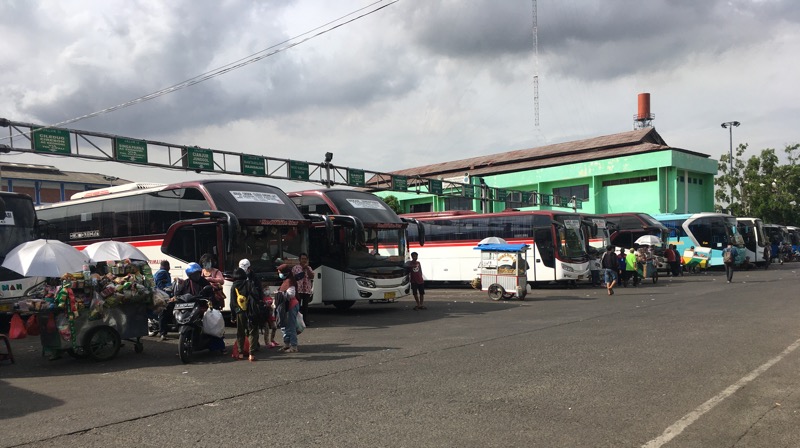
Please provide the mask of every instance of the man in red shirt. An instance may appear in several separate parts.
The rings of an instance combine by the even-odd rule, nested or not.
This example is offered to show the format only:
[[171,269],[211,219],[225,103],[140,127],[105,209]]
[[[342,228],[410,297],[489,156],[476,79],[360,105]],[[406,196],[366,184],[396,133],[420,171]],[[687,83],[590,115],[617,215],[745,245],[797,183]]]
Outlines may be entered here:
[[417,261],[418,256],[418,252],[412,252],[411,255],[412,260],[407,262],[406,263],[405,267],[409,277],[412,292],[416,302],[415,310],[420,310],[428,309],[423,305],[424,299],[424,278],[422,274],[420,261]]

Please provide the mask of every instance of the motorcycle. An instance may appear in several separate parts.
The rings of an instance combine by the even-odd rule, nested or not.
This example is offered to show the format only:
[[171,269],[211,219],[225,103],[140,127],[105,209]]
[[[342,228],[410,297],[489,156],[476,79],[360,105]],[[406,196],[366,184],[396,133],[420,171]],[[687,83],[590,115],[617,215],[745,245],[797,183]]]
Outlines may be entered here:
[[211,288],[207,286],[199,296],[188,294],[177,297],[173,312],[175,321],[179,327],[178,331],[179,335],[178,345],[180,358],[183,363],[189,363],[194,352],[205,350],[218,350],[224,353],[224,343],[221,338],[206,334],[203,330],[203,317],[210,307]]

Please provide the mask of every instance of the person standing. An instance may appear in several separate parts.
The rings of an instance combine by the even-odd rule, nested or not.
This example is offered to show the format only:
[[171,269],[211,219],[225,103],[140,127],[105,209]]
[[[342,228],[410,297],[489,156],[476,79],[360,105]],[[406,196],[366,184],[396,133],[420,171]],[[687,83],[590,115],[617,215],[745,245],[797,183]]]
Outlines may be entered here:
[[627,279],[626,264],[626,257],[624,248],[620,248],[619,256],[617,256],[618,260],[618,266],[617,270],[618,274],[618,282],[622,284],[624,288],[627,287],[628,277]]
[[626,275],[628,279],[633,278],[633,286],[637,287],[639,283],[639,277],[637,267],[637,254],[635,249],[631,248],[626,256]]
[[619,265],[618,259],[614,250],[614,246],[608,245],[606,253],[602,256],[601,264],[604,269],[604,274],[608,295],[614,295],[613,287],[617,284],[617,272]]
[[232,285],[230,289],[230,302],[231,318],[235,322],[237,329],[236,341],[238,352],[237,359],[242,360],[245,356],[245,338],[247,338],[249,345],[249,349],[248,358],[250,362],[255,361],[254,351],[256,351],[258,346],[258,328],[249,317],[248,312],[253,312],[256,310],[247,310],[248,300],[253,294],[261,294],[254,290],[253,283],[247,278],[247,274],[242,268],[237,268],[234,272]]
[[200,257],[199,262],[202,268],[202,275],[211,285],[214,291],[213,302],[213,308],[220,310],[222,310],[224,306],[224,301],[226,297],[223,290],[223,285],[225,281],[223,272],[213,266],[213,258],[211,254],[205,253]]
[[732,282],[736,254],[730,242],[727,247],[722,251],[723,261],[725,268],[727,280],[727,284]]
[[172,286],[172,281],[170,272],[170,264],[168,260],[163,260],[160,264],[160,268],[153,276],[156,288],[165,291]]
[[283,334],[284,345],[280,350],[286,353],[294,353],[298,352],[297,318],[300,307],[299,301],[296,295],[297,281],[292,274],[292,267],[286,264],[283,264],[278,267],[278,273],[283,282],[279,288],[279,292],[283,293],[285,297],[284,303],[280,305],[286,307],[285,318],[281,323]]
[[305,326],[310,326],[310,322],[308,318],[308,306],[312,299],[313,285],[313,278],[314,274],[308,263],[309,261],[307,253],[301,253],[299,257],[299,264],[294,266],[292,269],[292,273],[297,282],[297,297],[301,306],[300,311],[304,317]]
[[411,260],[406,262],[405,267],[409,277],[411,288],[416,304],[413,310],[423,310],[427,309],[424,305],[424,296],[425,292],[424,287],[424,278],[421,269],[421,264],[418,260],[418,252],[411,252]]

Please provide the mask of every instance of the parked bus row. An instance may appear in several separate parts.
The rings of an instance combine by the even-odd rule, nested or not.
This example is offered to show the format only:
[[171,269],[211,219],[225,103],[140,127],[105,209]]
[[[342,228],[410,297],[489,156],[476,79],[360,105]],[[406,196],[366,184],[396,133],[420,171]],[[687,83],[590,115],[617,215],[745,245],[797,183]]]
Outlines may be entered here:
[[169,260],[173,274],[180,277],[186,265],[207,253],[212,255],[215,267],[223,271],[228,282],[240,260],[248,259],[255,274],[265,286],[275,289],[281,284],[276,268],[283,263],[297,263],[301,253],[309,254],[309,263],[315,273],[312,304],[325,304],[347,309],[358,301],[395,299],[408,295],[410,290],[404,268],[407,247],[405,233],[409,221],[401,219],[380,199],[369,193],[350,190],[322,189],[287,194],[278,188],[257,182],[222,180],[204,180],[171,184],[131,184],[77,193],[68,201],[42,206],[37,209],[44,236],[66,242],[80,249],[94,242],[112,239],[129,243],[143,251],[149,258],[148,262],[156,268],[162,260]]

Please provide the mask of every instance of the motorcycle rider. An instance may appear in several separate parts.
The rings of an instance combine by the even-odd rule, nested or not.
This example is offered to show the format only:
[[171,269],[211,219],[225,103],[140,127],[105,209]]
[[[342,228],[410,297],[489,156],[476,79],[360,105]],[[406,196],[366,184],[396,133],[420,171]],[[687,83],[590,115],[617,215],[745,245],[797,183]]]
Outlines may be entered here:
[[202,275],[202,267],[197,263],[191,262],[185,270],[187,279],[175,285],[173,295],[159,319],[159,330],[162,342],[167,340],[167,330],[168,326],[173,320],[173,312],[175,305],[175,298],[185,294],[200,295],[204,287],[210,287],[210,283]]

